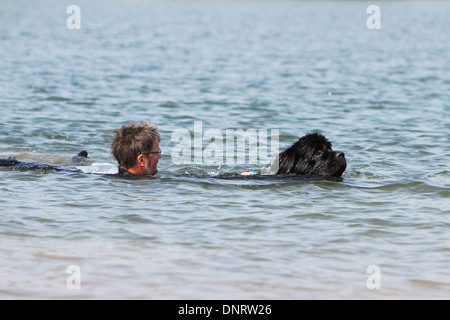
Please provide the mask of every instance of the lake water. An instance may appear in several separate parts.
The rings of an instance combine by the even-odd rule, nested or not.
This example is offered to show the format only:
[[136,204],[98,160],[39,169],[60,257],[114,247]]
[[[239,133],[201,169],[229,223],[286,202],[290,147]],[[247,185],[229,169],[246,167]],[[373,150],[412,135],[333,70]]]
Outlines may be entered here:
[[[109,149],[113,129],[132,121],[150,120],[160,127],[162,156],[158,175],[146,180],[130,180],[103,175],[42,171],[0,171],[0,299],[407,299],[450,298],[450,2],[380,2],[381,30],[366,27],[368,2],[299,2],[283,1],[175,2],[78,0],[81,29],[68,29],[66,8],[73,3],[68,1],[0,1],[0,157],[69,166],[71,157],[84,149],[95,162],[114,162]],[[210,129],[225,134],[227,129],[278,130],[280,151],[308,132],[320,131],[333,142],[333,149],[345,152],[348,166],[341,179],[276,177],[240,178],[237,173],[261,168],[265,163],[176,163],[172,154],[178,143],[173,134],[181,129],[194,134],[195,122],[200,123],[204,134]],[[81,289],[70,289],[78,279]],[[202,149],[212,142],[204,138]]]

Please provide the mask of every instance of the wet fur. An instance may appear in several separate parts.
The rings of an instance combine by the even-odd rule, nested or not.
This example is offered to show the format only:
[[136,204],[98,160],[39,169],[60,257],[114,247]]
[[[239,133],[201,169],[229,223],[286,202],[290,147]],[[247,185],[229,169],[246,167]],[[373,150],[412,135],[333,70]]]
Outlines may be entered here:
[[277,174],[317,175],[336,177],[340,177],[346,168],[346,164],[345,153],[332,150],[332,144],[328,141],[326,137],[319,133],[311,133],[302,137],[290,147],[279,154],[273,166],[278,165]]
[[[54,170],[59,171],[64,170],[60,167],[51,165],[19,161],[14,158],[9,158],[5,159],[0,159],[0,167],[8,167],[14,170],[22,171],[37,170]],[[85,151],[81,151],[78,155],[72,158],[72,162],[75,164],[81,164],[88,159],[88,153]]]

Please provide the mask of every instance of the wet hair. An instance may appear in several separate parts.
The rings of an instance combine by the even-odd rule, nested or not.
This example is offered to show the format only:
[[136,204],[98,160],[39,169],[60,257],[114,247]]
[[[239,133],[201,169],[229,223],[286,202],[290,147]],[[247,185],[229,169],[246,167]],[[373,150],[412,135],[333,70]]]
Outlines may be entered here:
[[114,131],[114,136],[110,151],[121,167],[128,168],[132,167],[136,164],[137,158],[140,154],[147,154],[151,151],[156,141],[160,142],[160,135],[158,129],[153,123],[147,122],[132,123],[125,125]]
[[302,137],[290,147],[281,153],[279,155],[272,166],[277,169],[277,174],[317,175],[340,177],[345,170],[347,165],[344,153],[339,151],[332,151],[332,144],[328,141],[326,137],[319,133],[315,132],[306,135]]

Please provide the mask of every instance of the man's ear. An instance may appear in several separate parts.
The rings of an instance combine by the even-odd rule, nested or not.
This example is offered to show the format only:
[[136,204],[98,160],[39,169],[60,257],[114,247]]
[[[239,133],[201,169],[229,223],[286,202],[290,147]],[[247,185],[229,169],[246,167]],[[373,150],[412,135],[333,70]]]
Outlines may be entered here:
[[143,165],[144,163],[144,155],[142,154],[140,154],[137,159],[138,166],[139,165]]

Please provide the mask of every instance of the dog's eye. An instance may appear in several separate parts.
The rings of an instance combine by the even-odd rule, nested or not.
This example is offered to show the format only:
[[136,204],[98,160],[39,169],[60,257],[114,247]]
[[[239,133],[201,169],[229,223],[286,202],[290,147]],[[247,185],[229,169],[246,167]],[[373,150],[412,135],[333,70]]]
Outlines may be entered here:
[[323,151],[320,150],[316,152],[315,156],[319,157],[320,156],[323,154]]

